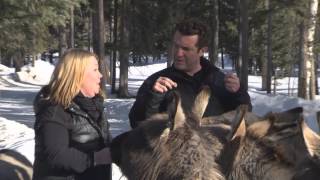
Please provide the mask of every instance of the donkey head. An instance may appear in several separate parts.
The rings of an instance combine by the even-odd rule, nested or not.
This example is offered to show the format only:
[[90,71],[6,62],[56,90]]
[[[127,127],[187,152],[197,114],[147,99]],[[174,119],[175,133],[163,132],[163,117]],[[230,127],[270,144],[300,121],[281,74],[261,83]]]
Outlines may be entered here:
[[293,179],[305,179],[303,180],[312,179],[318,179],[315,177],[319,177],[320,173],[320,162],[319,158],[320,152],[320,137],[314,132],[310,129],[304,121],[302,114],[302,108],[295,108],[285,112],[279,113],[272,113],[267,116],[270,122],[271,122],[267,132],[262,139],[264,144],[272,148],[275,152],[278,158],[283,162],[285,162],[294,168],[294,175]]
[[[234,149],[227,155],[222,154],[222,157],[233,157],[230,164],[222,164],[229,179],[293,179],[291,178],[298,179],[306,174],[305,172],[301,172],[302,167],[308,164],[311,169],[308,173],[309,175],[318,171],[313,170],[319,168],[316,159],[318,158],[310,158],[310,154],[316,154],[319,149],[319,137],[315,133],[311,133],[304,125],[302,115],[302,108],[295,108],[293,109],[279,113],[270,113],[256,121],[246,124],[244,122],[242,126],[233,126],[230,131],[232,139],[228,139],[225,148],[227,153],[231,149]],[[233,124],[242,124],[235,121]],[[244,119],[237,118],[240,121],[244,121]],[[230,158],[225,161],[230,162]]]
[[303,135],[303,137],[308,153],[309,156],[297,165],[297,172],[294,177],[293,179],[296,180],[309,180],[318,179],[320,176],[320,136],[310,129],[306,123],[302,120],[299,125],[300,125],[300,129]]
[[14,150],[10,149],[1,149],[0,152],[0,175],[1,179],[12,180],[18,180],[16,179],[23,180],[31,180],[33,173],[33,167],[30,161],[24,156],[18,152]]
[[[167,113],[154,115],[140,125],[139,127],[117,137],[113,141],[111,145],[111,150],[112,156],[115,156],[114,161],[121,169],[124,174],[130,179],[145,180],[151,180],[164,179],[168,180],[173,179],[192,180],[197,179],[201,180],[212,179],[224,179],[215,161],[216,154],[221,150],[213,151],[214,143],[223,148],[218,139],[203,137],[200,128],[200,120],[205,110],[210,94],[209,88],[204,88],[196,98],[194,105],[191,113],[186,113],[182,110],[180,97],[177,93],[173,93],[172,100]],[[115,152],[120,151],[120,153]]]

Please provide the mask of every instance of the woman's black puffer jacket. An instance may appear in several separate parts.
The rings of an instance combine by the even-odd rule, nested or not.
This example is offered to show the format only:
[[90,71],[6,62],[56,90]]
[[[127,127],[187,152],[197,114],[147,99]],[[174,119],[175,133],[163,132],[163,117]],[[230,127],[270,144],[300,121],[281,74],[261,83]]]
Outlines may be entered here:
[[[34,128],[35,132],[35,145],[34,180],[43,179],[72,179],[76,180],[81,179],[104,179],[102,174],[106,174],[106,168],[104,167],[94,166],[93,159],[93,153],[109,145],[110,140],[109,130],[109,126],[104,114],[103,107],[103,97],[97,96],[91,99],[84,97],[80,94],[75,98],[69,107],[65,109],[60,105],[55,104],[46,99],[44,89],[37,96],[34,102],[34,108],[36,116],[36,120]],[[87,103],[96,105],[96,110],[87,107]],[[98,174],[100,177],[95,178]]]

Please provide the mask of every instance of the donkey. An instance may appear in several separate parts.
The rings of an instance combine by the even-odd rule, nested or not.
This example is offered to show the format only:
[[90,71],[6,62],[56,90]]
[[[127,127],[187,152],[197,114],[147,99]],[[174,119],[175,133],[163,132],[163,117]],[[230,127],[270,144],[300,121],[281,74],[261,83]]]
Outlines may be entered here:
[[32,178],[33,171],[31,162],[21,154],[18,152],[13,150],[7,149],[4,149],[0,150],[0,174],[1,180],[31,180]]
[[297,169],[297,173],[294,175],[293,180],[309,180],[318,179],[320,176],[320,136],[310,129],[304,121],[303,120],[299,123],[300,131],[302,132],[305,144],[307,148],[309,156],[306,158],[301,162],[299,164],[296,169]]
[[130,180],[213,180],[221,180],[225,179],[220,170],[219,166],[215,161],[220,155],[223,145],[221,141],[214,136],[208,136],[208,132],[202,130],[201,125],[201,119],[207,105],[210,94],[209,88],[204,88],[196,98],[194,105],[191,113],[185,113],[181,107],[180,97],[177,93],[173,93],[173,102],[167,113],[154,115],[150,119],[145,121],[138,127],[115,138],[111,144],[111,153],[113,160],[120,168],[125,176]]
[[[220,157],[219,161],[224,173],[228,179],[279,179],[283,180],[290,179],[302,179],[307,180],[306,176],[314,179],[319,173],[319,166],[317,158],[311,156],[315,151],[319,152],[319,137],[303,122],[302,113],[302,108],[296,108],[280,113],[270,113],[265,116],[260,118],[247,112],[245,108],[241,107],[237,110],[240,111],[241,117],[234,120],[230,120],[230,113],[224,115],[217,118],[225,123],[229,121],[231,128],[227,137],[227,141]],[[244,114],[248,114],[252,119],[246,122]],[[208,119],[205,120],[208,126]],[[232,114],[237,115],[240,112]],[[211,123],[213,122],[211,118]]]
[[115,138],[111,144],[111,152],[113,160],[121,169],[123,173],[130,180],[155,180],[164,179],[168,180],[175,179],[187,180],[196,179],[202,180],[211,179],[235,179],[239,180],[254,179],[271,180],[282,179],[287,180],[292,179],[297,180],[304,176],[317,177],[319,166],[319,137],[303,124],[302,113],[302,108],[297,108],[279,113],[270,113],[263,117],[259,117],[252,113],[248,112],[246,106],[240,106],[237,110],[216,117],[202,118],[210,93],[206,88],[197,96],[191,113],[185,113],[181,108],[179,95],[174,94],[172,104],[167,113],[155,115],[138,127]]

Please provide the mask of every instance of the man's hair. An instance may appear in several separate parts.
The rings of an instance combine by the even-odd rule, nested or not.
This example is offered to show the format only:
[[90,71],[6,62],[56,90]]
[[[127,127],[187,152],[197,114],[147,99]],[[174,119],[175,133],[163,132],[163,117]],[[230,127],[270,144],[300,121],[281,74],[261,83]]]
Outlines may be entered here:
[[198,35],[198,41],[196,45],[198,48],[202,48],[203,47],[208,46],[208,40],[210,37],[209,38],[208,28],[205,24],[196,19],[186,19],[176,24],[175,28],[175,32],[179,32],[183,35],[188,35],[186,36],[193,35]]
[[59,61],[52,75],[51,79],[49,83],[49,94],[48,98],[53,102],[62,105],[65,109],[69,106],[75,96],[80,92],[81,84],[83,80],[85,70],[88,65],[90,61],[90,57],[94,57],[98,59],[94,53],[81,49],[70,49],[65,53]]

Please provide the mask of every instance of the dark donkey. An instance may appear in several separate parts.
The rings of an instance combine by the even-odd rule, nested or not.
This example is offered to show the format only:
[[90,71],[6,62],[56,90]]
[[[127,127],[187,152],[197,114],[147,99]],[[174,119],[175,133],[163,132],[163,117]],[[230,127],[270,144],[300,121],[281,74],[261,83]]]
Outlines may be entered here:
[[303,138],[308,151],[308,157],[303,159],[298,165],[296,169],[297,169],[297,173],[294,175],[293,179],[296,180],[311,180],[318,179],[320,176],[320,136],[309,128],[306,123],[302,120],[299,124],[300,129],[299,129],[302,134],[303,134]]
[[247,111],[245,106],[240,106],[237,110],[216,117],[202,118],[203,112],[206,106],[209,95],[209,90],[205,88],[197,97],[192,112],[185,114],[181,108],[179,96],[174,94],[173,106],[169,109],[168,113],[155,115],[150,120],[146,121],[138,128],[117,137],[112,141],[111,150],[113,160],[130,180],[146,180],[197,179],[201,180],[212,179],[233,179],[242,180],[251,179],[255,180],[300,179],[305,176],[317,177],[319,150],[319,137],[306,126],[302,118],[302,108],[297,108],[280,113],[271,113],[261,118]]
[[224,179],[215,160],[219,155],[223,146],[216,136],[208,136],[208,132],[202,130],[200,126],[200,121],[208,102],[210,92],[207,87],[197,96],[192,112],[185,114],[181,107],[179,96],[173,92],[173,102],[167,113],[155,115],[148,120],[144,122],[138,127],[117,137],[112,141],[111,148],[111,152],[113,160],[120,168],[125,176],[130,180],[220,180]]
[[32,180],[33,168],[31,163],[28,159],[18,152],[14,150],[8,149],[1,149],[0,152],[0,179],[3,180]]
[[[245,107],[239,107],[238,112],[230,112],[216,117],[204,118],[202,124],[206,126],[223,123],[230,124],[231,129],[228,136],[223,150],[219,160],[220,164],[227,179],[252,179],[278,180],[300,179],[309,180],[319,178],[319,148],[320,140],[319,136],[315,133],[304,123],[302,113],[302,108],[296,108],[280,113],[270,113],[263,117],[259,117],[251,113],[247,112]],[[240,116],[240,118],[232,118],[235,116]]]

